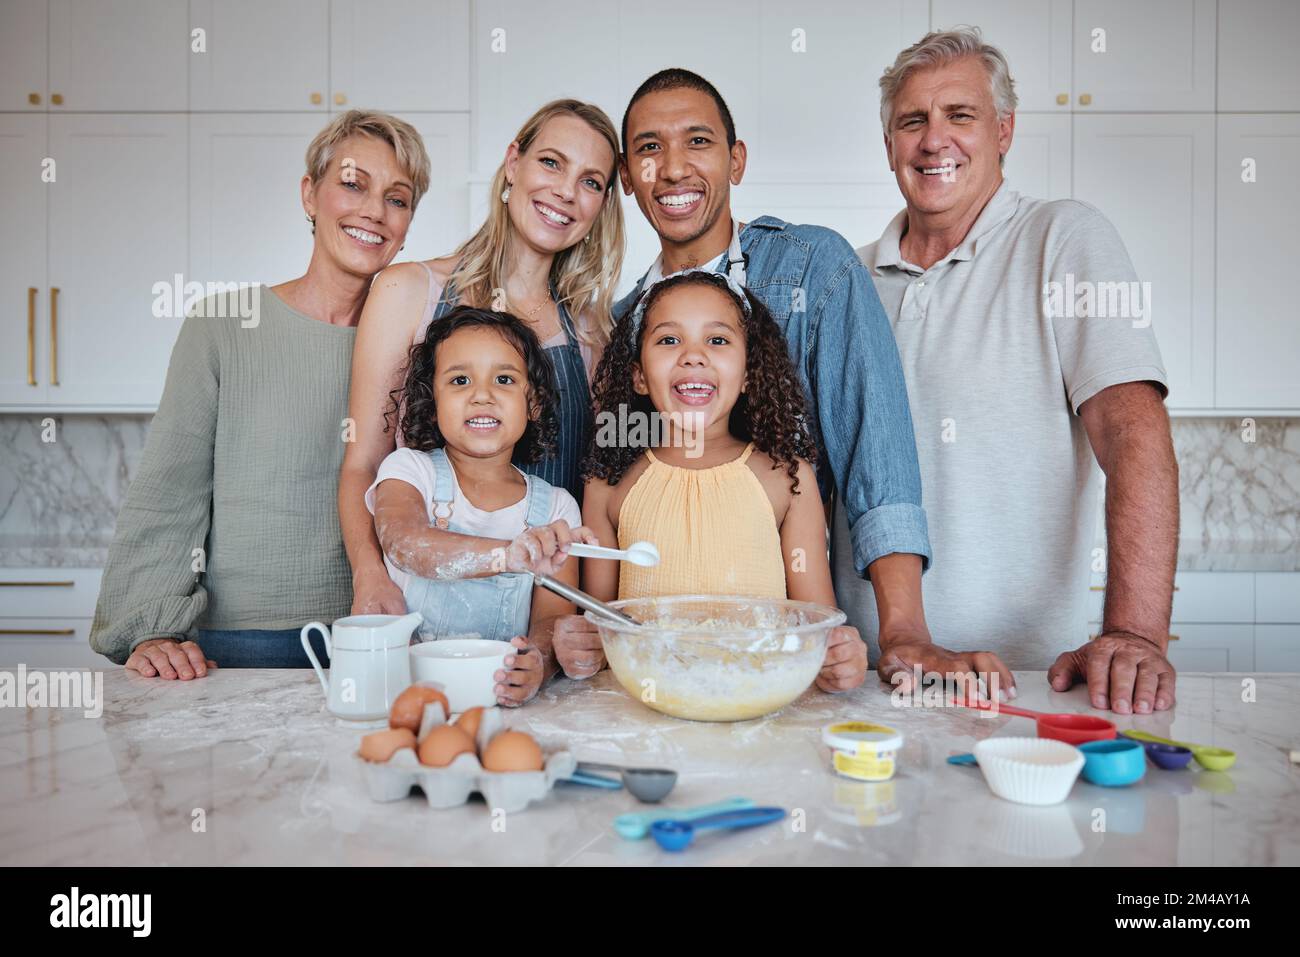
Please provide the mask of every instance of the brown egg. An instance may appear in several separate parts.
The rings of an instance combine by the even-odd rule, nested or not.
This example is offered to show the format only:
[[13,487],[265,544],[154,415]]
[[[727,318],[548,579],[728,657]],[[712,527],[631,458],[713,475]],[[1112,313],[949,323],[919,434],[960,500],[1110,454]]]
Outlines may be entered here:
[[375,732],[362,738],[358,754],[365,760],[377,763],[388,762],[396,752],[404,748],[416,749],[416,740],[415,733],[405,728]]
[[445,767],[461,754],[466,753],[473,754],[475,750],[473,741],[463,730],[453,725],[440,725],[431,729],[419,745],[418,756],[420,763],[435,767]]
[[422,685],[412,685],[402,692],[394,702],[390,713],[389,724],[392,729],[405,728],[418,734],[425,706],[435,701],[441,703],[444,711],[444,718],[449,717],[448,701],[443,693],[438,689]]
[[504,731],[497,734],[484,749],[482,757],[482,766],[489,771],[540,771],[543,767],[543,755],[540,747],[530,735],[516,731]]
[[455,724],[466,732],[472,740],[476,741],[484,710],[480,705],[467,710],[458,717]]

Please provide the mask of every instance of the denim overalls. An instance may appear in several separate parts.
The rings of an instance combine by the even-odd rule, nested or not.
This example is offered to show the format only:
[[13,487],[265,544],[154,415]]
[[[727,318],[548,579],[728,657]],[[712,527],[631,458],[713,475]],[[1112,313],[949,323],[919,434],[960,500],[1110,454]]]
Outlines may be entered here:
[[[544,349],[554,371],[554,385],[557,390],[558,406],[555,410],[558,424],[556,452],[533,463],[515,462],[522,471],[540,477],[553,486],[567,489],[581,507],[583,495],[583,482],[579,473],[580,461],[586,450],[593,423],[592,405],[586,369],[578,344],[577,334],[567,308],[561,303],[556,310],[567,339],[567,344]],[[448,282],[435,308],[432,321],[442,318],[456,305],[457,299]],[[557,297],[553,281],[550,286],[552,299]]]
[[[403,591],[408,610],[420,612],[425,619],[418,631],[420,641],[475,634],[484,639],[507,641],[518,636],[528,637],[534,576],[526,573],[503,573],[488,577],[439,580],[411,577]],[[455,480],[451,464],[442,448],[428,452],[435,470],[435,486],[432,509],[435,524],[450,531],[470,535],[479,533],[459,525],[453,512]],[[526,527],[533,528],[547,524],[551,515],[555,489],[537,476],[526,475]]]

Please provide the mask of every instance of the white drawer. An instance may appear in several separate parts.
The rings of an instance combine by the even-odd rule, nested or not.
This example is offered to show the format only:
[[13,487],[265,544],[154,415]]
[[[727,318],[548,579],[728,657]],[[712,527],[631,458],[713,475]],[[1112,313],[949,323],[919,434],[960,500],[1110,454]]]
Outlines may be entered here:
[[0,568],[0,617],[47,618],[93,618],[102,575],[102,568]]
[[1171,627],[1171,640],[1168,645],[1167,656],[1178,672],[1250,672],[1255,670],[1254,626],[1240,624],[1178,624]]
[[1290,624],[1300,624],[1300,573],[1268,572],[1256,573],[1255,614],[1255,622]]
[[[1171,621],[1199,623],[1210,622],[1239,623],[1251,623],[1255,621],[1255,576],[1247,572],[1177,572],[1175,578],[1175,588]],[[1095,577],[1089,591],[1089,622],[1096,623],[1102,620],[1104,604],[1104,590]]]
[[92,650],[88,642],[92,619],[40,618],[0,618],[0,667],[11,668],[21,663],[29,668],[72,667],[111,668],[115,666],[110,660]]
[[1300,672],[1300,624],[1288,625],[1257,625],[1255,629],[1255,669],[1260,672]]

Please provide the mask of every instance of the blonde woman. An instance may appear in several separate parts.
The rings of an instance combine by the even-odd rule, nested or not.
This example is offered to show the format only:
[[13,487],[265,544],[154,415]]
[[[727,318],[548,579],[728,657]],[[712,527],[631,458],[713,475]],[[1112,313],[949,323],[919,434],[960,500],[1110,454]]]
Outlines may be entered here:
[[390,263],[403,244],[414,212],[430,181],[430,162],[421,137],[411,125],[386,114],[350,111],[335,118],[308,146],[300,199],[314,240],[305,274],[274,286],[258,287],[254,323],[246,324],[236,302],[206,301],[184,321],[170,359],[166,384],[135,479],[117,521],[90,636],[93,649],[141,675],[167,679],[203,677],[214,662],[223,667],[307,667],[298,631],[307,621],[345,616],[351,604],[350,572],[338,524],[336,483],[343,450],[340,433],[357,324],[374,276]]
[[[391,266],[378,276],[361,318],[353,360],[350,411],[357,437],[346,449],[339,481],[339,513],[353,575],[353,614],[404,612],[403,592],[390,580],[366,499],[384,458],[401,443],[390,395],[400,387],[411,346],[423,340],[426,330],[458,303],[516,314],[538,335],[553,369],[558,400],[559,439],[555,453],[535,463],[518,463],[521,468],[581,499],[582,485],[577,468],[591,432],[590,380],[609,332],[613,290],[620,271],[624,245],[623,222],[617,183],[618,132],[604,112],[592,105],[569,99],[549,102],[528,119],[509,146],[491,184],[489,213],[483,225],[450,257]],[[436,563],[456,567],[456,577],[488,576],[504,542],[446,531],[435,536]]]

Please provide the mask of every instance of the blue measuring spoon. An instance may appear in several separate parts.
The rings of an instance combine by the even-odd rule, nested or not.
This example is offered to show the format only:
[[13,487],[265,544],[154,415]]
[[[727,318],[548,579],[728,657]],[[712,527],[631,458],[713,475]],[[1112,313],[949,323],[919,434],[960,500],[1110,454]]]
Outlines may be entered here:
[[785,817],[785,809],[774,807],[757,807],[712,815],[691,821],[658,820],[651,827],[651,835],[662,848],[671,851],[682,851],[691,844],[697,832],[708,829],[738,829],[756,826],[779,820]]
[[631,840],[643,839],[649,835],[651,826],[657,821],[669,820],[680,821],[690,821],[728,811],[752,808],[756,802],[747,798],[735,797],[711,804],[681,809],[662,808],[654,811],[624,813],[615,818],[613,824],[615,830],[621,837]]

